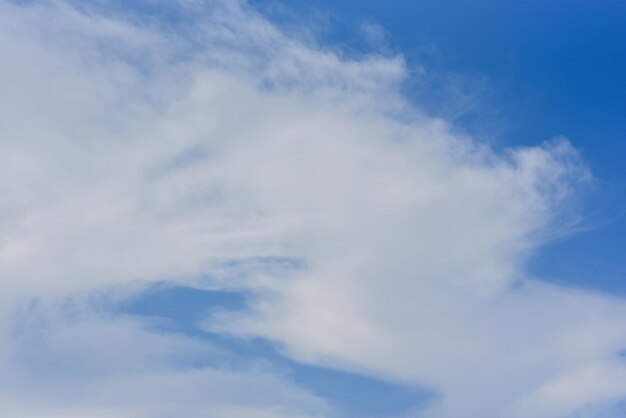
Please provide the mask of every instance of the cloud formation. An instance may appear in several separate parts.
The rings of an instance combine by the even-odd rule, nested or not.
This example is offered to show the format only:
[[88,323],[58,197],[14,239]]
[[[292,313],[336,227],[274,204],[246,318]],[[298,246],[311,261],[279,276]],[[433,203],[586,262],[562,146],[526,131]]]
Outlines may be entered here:
[[[425,417],[543,418],[562,417],[626,396],[626,370],[617,354],[626,344],[626,305],[619,300],[549,285],[526,276],[523,264],[540,245],[567,232],[576,221],[576,196],[591,180],[576,150],[563,138],[535,146],[497,151],[454,130],[446,121],[427,116],[401,95],[407,71],[402,57],[377,56],[351,57],[307,40],[290,38],[241,1],[167,3],[176,13],[170,21],[156,12],[108,8],[96,2],[75,6],[68,2],[0,3],[0,49],[9,65],[0,68],[0,192],[1,196],[0,293],[3,310],[1,363],[7,374],[25,383],[4,392],[3,407],[9,416],[169,416],[183,405],[186,416],[255,417],[331,416],[333,412],[323,401],[295,386],[275,371],[183,367],[177,362],[213,348],[176,336],[150,331],[126,318],[110,318],[87,307],[78,320],[45,321],[43,328],[26,321],[25,332],[39,341],[33,354],[14,326],[30,316],[23,310],[32,300],[55,301],[112,288],[142,287],[161,281],[249,292],[252,296],[250,310],[211,316],[205,325],[210,331],[266,338],[285,346],[285,354],[299,361],[339,368],[433,389],[440,396],[418,414]],[[40,357],[78,366],[75,374],[53,369],[54,389],[34,385],[46,368],[28,369]],[[78,403],[75,391],[96,394]],[[98,362],[113,365],[102,376]],[[117,348],[102,350],[101,342],[114,343]],[[174,394],[161,404],[164,393]]]
[[295,386],[276,370],[264,364],[236,357],[206,343],[175,334],[149,331],[141,321],[123,317],[112,318],[74,305],[70,316],[66,310],[35,303],[19,315],[20,321],[13,326],[10,351],[2,357],[0,388],[0,414],[9,417],[169,417],[181,415],[192,417],[243,417],[248,416],[274,418],[335,416],[329,405],[323,400]]

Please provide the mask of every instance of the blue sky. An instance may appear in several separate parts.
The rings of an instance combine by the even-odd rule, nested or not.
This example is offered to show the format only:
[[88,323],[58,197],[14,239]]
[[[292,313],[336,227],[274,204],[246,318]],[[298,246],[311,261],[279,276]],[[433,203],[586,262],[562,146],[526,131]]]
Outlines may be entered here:
[[167,418],[172,416],[235,418],[260,417],[590,418],[621,417],[626,396],[626,263],[626,171],[623,167],[626,105],[626,5],[611,0],[600,4],[531,2],[257,0],[173,1],[0,1],[0,50],[9,64],[0,70],[0,150],[2,213],[0,251],[0,415],[19,418],[90,417]]

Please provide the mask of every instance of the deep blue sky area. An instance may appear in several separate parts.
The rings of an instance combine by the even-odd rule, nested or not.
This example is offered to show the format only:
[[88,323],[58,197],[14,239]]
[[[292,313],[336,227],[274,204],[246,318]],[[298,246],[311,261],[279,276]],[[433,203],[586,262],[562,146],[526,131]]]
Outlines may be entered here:
[[[452,121],[456,127],[492,144],[496,147],[537,144],[558,136],[566,136],[580,151],[598,181],[583,206],[582,232],[552,243],[533,258],[529,266],[530,273],[549,281],[626,295],[626,217],[626,3],[618,1],[494,1],[390,0],[386,1],[320,0],[251,0],[252,4],[273,20],[287,27],[305,18],[323,41],[349,52],[362,53],[375,48],[384,53],[404,55],[414,76],[408,83],[408,94],[426,111]],[[364,24],[377,24],[384,28],[386,38],[384,46],[367,44],[361,29]]]

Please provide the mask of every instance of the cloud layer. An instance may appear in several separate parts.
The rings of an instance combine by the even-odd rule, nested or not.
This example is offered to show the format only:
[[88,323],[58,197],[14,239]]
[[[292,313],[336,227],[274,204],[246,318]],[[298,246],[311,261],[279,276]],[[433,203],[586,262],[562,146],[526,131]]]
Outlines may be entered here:
[[[131,319],[111,317],[85,303],[75,320],[65,312],[56,320],[32,321],[31,300],[56,306],[56,301],[88,296],[103,289],[135,289],[162,281],[249,292],[252,296],[250,310],[211,316],[204,326],[212,331],[276,341],[295,360],[353,371],[435,390],[440,395],[419,413],[426,417],[543,418],[562,417],[622,398],[626,393],[626,370],[617,354],[626,344],[626,304],[610,298],[552,286],[525,276],[524,263],[543,243],[569,231],[576,220],[576,195],[590,183],[590,176],[575,149],[563,138],[530,147],[497,151],[454,130],[446,121],[426,116],[401,95],[407,71],[402,57],[373,55],[353,58],[308,40],[290,38],[241,1],[167,3],[178,19],[91,3],[78,7],[66,2],[0,3],[0,49],[9,64],[0,68],[0,192],[1,196],[0,293],[3,310],[1,363],[6,373],[23,383],[4,391],[3,407],[7,416],[171,416],[186,408],[185,416],[255,417],[333,416],[333,410],[322,400],[298,388],[274,370],[191,367],[179,364],[198,355],[220,357],[212,348],[183,337],[150,331]],[[77,370],[48,370],[36,358],[73,366]],[[45,374],[56,380],[52,389],[34,383]],[[61,308],[46,308],[44,318]],[[162,394],[173,394],[162,404]]]

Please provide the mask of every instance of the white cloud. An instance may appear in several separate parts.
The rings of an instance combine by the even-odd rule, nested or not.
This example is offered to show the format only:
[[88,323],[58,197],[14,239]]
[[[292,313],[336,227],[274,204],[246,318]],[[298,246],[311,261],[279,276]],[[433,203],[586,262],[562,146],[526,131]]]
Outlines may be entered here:
[[0,415],[10,417],[144,417],[148,418],[180,416],[193,417],[241,417],[278,418],[335,416],[325,401],[295,386],[277,371],[252,359],[243,359],[203,342],[178,335],[148,330],[145,323],[123,317],[107,318],[73,304],[61,309],[35,303],[18,314],[19,323],[13,328],[10,353],[2,357],[0,387]]
[[[212,285],[252,291],[257,295],[251,313],[215,316],[207,326],[226,332],[266,337],[283,343],[294,358],[435,388],[442,394],[425,416],[456,418],[468,416],[538,418],[565,415],[591,404],[625,395],[626,388],[614,384],[625,371],[613,354],[625,345],[626,309],[622,301],[542,284],[524,276],[524,261],[544,242],[566,231],[576,219],[571,203],[590,178],[573,147],[565,140],[499,152],[455,132],[444,121],[427,117],[403,99],[399,89],[406,74],[402,58],[367,57],[356,61],[319,46],[290,39],[239,1],[194,2],[188,23],[174,31],[163,22],[134,19],[94,7],[86,14],[60,2],[18,6],[0,2],[0,45],[7,65],[0,67],[0,192],[1,196],[0,299],[4,307],[35,297],[46,299],[110,287],[169,280],[190,283],[199,275],[213,273]],[[307,415],[315,402],[275,376],[248,372],[224,377],[233,389],[251,381],[258,387],[276,386],[271,407],[255,404],[250,412],[246,398],[205,398],[198,388],[215,386],[215,369],[189,373],[173,367],[162,373],[160,350],[186,352],[187,344],[171,336],[157,336],[117,321],[113,327],[87,323],[78,334],[59,323],[49,331],[56,350],[75,360],[84,352],[113,364],[136,359],[135,341],[148,338],[148,376],[70,379],[69,386],[104,394],[86,403],[53,395],[61,416],[154,416],[182,405],[190,405],[186,416],[217,414],[221,416],[266,416],[280,402]],[[226,261],[280,257],[300,259],[303,268],[269,272],[262,269],[235,275],[224,266]],[[55,416],[48,407],[26,409],[40,393],[25,390],[5,398],[8,416]],[[170,404],[148,406],[157,399],[129,389],[155,386],[153,394],[175,392]],[[101,351],[80,342],[117,339],[124,341],[119,351]],[[21,347],[8,331],[3,336],[4,354]],[[589,391],[583,383],[591,376],[602,384]],[[6,309],[4,330],[14,318]]]

